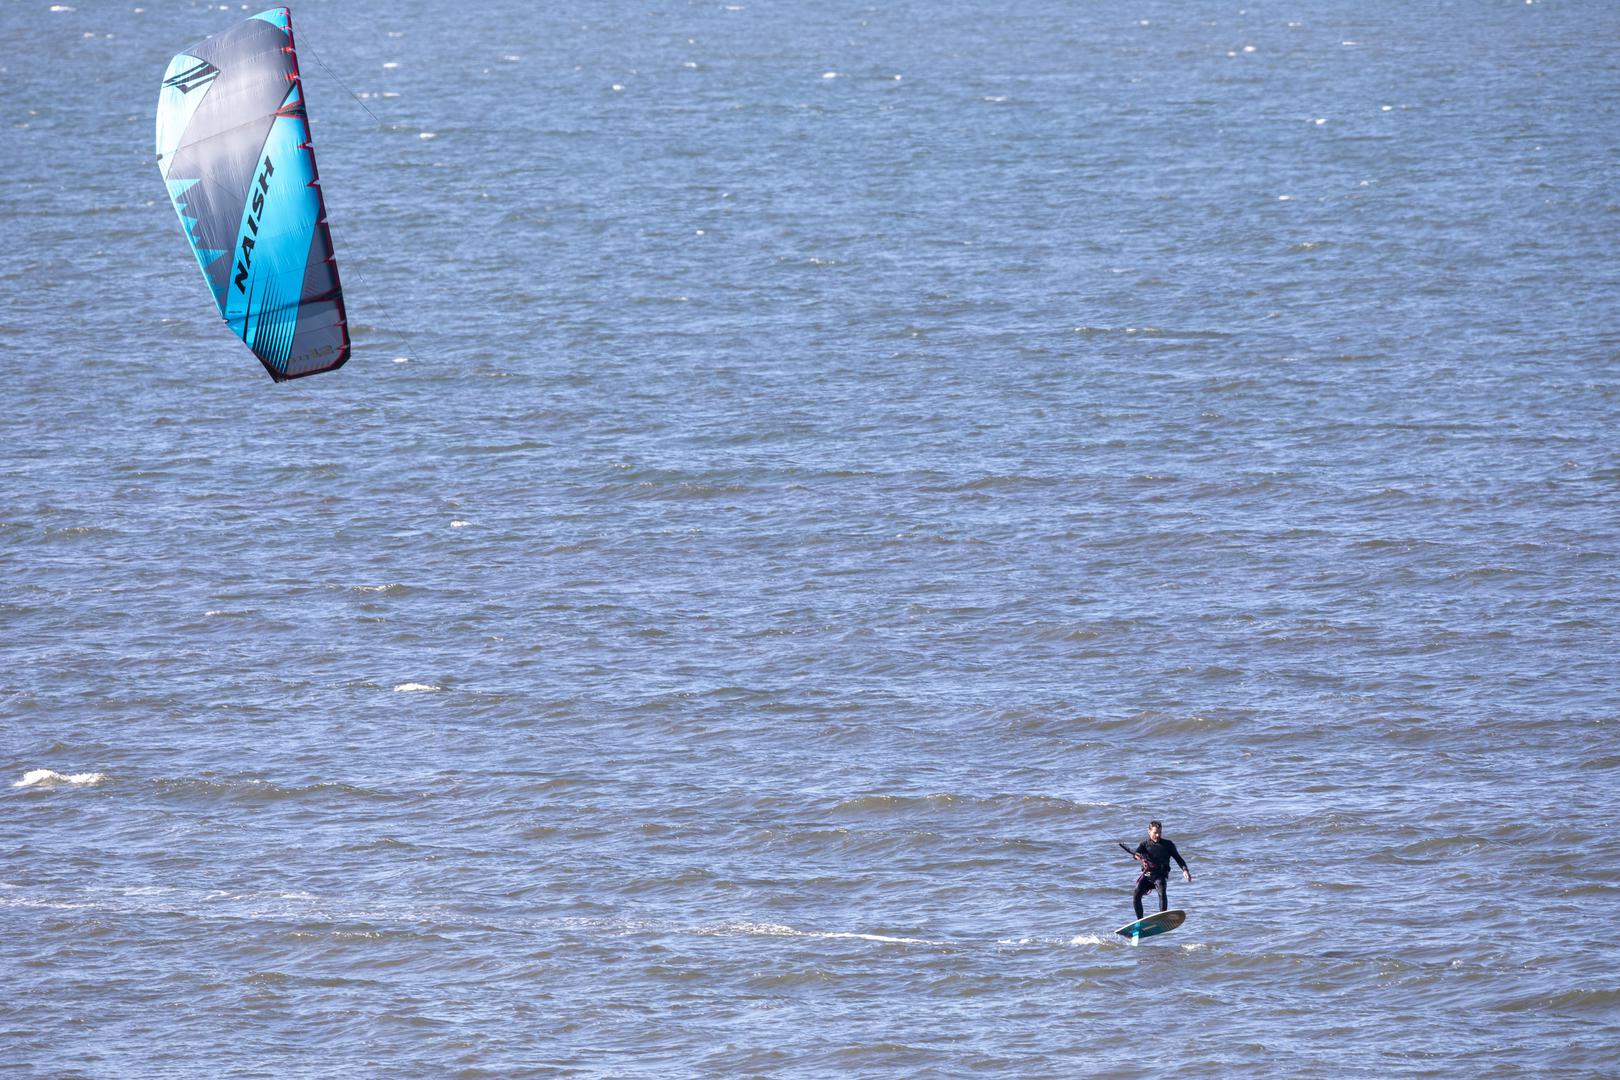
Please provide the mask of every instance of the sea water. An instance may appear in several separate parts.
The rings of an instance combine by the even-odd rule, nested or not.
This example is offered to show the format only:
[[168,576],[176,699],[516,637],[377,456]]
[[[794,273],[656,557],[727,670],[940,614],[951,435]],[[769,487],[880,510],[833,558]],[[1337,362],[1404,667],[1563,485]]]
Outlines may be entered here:
[[[1615,683],[1619,581],[1620,8],[1605,3],[722,3],[302,3],[293,18],[356,353],[341,372],[277,387],[216,316],[153,165],[153,107],[169,56],[256,6],[85,1],[0,8],[9,149],[0,162],[0,1072],[34,1077],[394,1076],[1614,1076],[1620,1057],[1620,694]],[[1111,931],[1131,918],[1132,846],[1158,817],[1196,875],[1168,889],[1188,923],[1135,949]]]

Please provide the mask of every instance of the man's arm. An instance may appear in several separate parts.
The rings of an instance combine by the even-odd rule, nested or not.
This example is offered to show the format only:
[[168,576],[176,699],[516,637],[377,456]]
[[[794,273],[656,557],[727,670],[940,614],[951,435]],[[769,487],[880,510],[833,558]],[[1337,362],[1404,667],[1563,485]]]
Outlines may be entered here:
[[1191,882],[1192,878],[1186,862],[1181,855],[1172,841],[1169,844],[1171,854],[1175,861],[1180,867],[1187,882]]

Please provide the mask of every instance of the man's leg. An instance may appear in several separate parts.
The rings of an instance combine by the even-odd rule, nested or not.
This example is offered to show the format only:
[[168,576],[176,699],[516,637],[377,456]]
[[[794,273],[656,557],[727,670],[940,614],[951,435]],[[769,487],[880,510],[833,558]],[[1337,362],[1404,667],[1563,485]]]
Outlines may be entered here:
[[1167,910],[1167,877],[1157,879],[1157,889],[1159,901],[1159,908],[1160,912]]
[[1133,903],[1136,917],[1139,921],[1144,916],[1142,901],[1143,896],[1153,888],[1153,881],[1145,874],[1138,877],[1133,895]]

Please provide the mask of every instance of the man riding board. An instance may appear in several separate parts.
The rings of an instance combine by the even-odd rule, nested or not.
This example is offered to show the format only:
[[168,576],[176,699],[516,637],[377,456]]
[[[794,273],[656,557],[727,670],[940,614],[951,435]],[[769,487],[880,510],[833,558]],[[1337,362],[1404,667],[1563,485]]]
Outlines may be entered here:
[[1134,851],[1123,844],[1119,845],[1140,862],[1141,869],[1133,895],[1133,904],[1137,920],[1143,918],[1142,898],[1150,891],[1157,890],[1160,912],[1167,910],[1166,885],[1172,859],[1179,865],[1186,881],[1191,884],[1192,877],[1186,863],[1173,842],[1162,837],[1162,824],[1155,819],[1149,823],[1147,840],[1140,843]]

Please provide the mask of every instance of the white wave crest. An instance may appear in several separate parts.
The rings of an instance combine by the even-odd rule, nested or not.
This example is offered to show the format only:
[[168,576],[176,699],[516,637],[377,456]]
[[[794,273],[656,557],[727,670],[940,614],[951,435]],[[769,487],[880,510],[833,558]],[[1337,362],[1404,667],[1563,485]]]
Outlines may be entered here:
[[394,687],[394,692],[438,692],[443,690],[443,687],[435,685],[411,682],[399,684]]
[[25,773],[21,779],[12,785],[15,788],[70,786],[87,786],[97,784],[105,780],[106,774],[99,772],[92,772],[72,774],[65,774],[49,769],[35,769]]
[[779,924],[744,921],[709,927],[694,928],[693,932],[704,935],[722,935],[779,936],[821,939],[849,939],[901,944],[930,945],[938,946],[949,943],[942,941],[902,936],[858,932],[805,930]]

